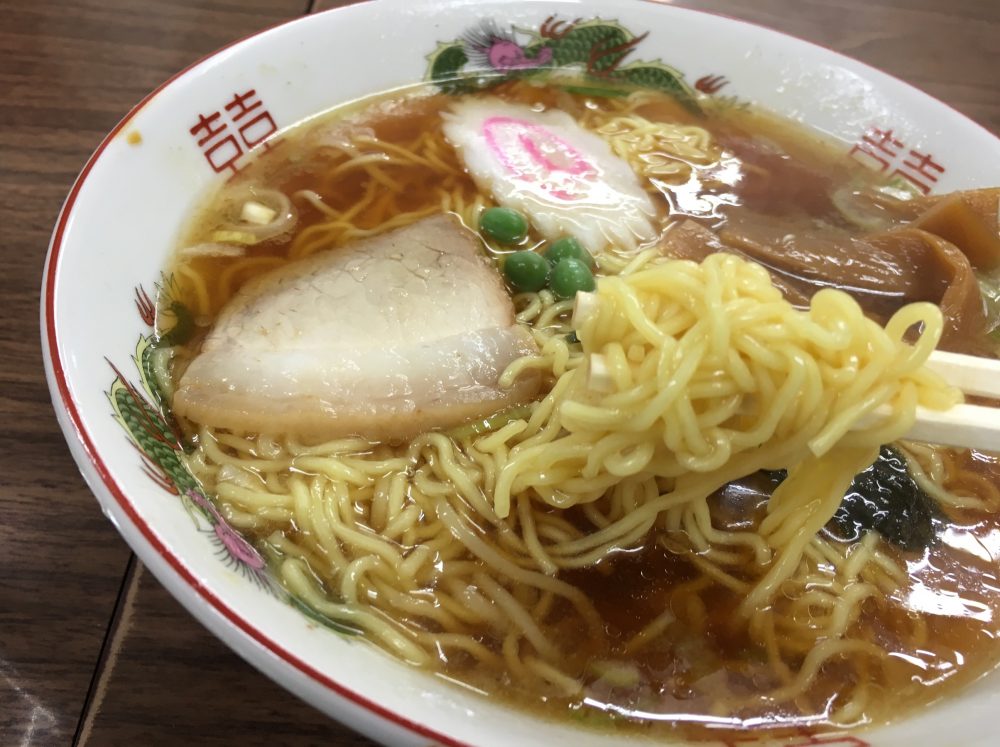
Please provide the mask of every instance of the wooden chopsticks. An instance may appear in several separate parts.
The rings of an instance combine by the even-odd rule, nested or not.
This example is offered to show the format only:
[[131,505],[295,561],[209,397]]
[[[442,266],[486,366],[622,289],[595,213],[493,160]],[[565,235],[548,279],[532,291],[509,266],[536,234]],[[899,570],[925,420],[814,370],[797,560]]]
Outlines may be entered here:
[[[973,448],[989,451],[1000,451],[1000,409],[980,405],[960,404],[942,411],[918,407],[914,425],[906,435],[906,439],[956,447]],[[1000,360],[983,358],[940,351],[934,351],[925,365],[965,393],[1000,399]],[[867,427],[879,418],[882,407],[855,427],[855,431]]]

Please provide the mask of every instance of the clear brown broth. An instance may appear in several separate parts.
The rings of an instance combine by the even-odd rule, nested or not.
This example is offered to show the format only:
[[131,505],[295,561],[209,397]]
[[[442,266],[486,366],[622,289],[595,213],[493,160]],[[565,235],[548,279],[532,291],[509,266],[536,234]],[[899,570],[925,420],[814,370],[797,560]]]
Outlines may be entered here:
[[[605,623],[605,637],[593,640],[567,611],[557,629],[571,655],[564,670],[586,682],[585,698],[569,698],[512,688],[503,671],[485,671],[460,654],[441,660],[441,674],[542,713],[625,730],[655,731],[695,739],[718,739],[752,727],[775,735],[829,728],[822,706],[808,712],[761,702],[719,715],[710,683],[725,680],[728,690],[752,697],[779,684],[760,649],[742,628],[730,624],[740,598],[721,586],[701,590],[695,602],[691,590],[701,575],[688,558],[652,542],[591,567],[560,574],[594,601]],[[894,553],[909,570],[909,585],[884,602],[866,601],[857,625],[890,653],[891,663],[878,682],[885,697],[866,717],[874,723],[939,699],[991,669],[1000,656],[996,641],[1000,598],[997,557],[1000,552],[1000,517],[968,511],[951,516],[936,542],[921,554]],[[769,178],[762,183],[752,166],[743,165],[745,179],[733,186],[704,183],[666,192],[663,208],[716,229],[724,225],[727,212],[746,206],[780,219],[843,222],[827,199],[831,187],[848,183],[875,184],[875,176],[848,161],[835,147],[805,129],[762,112],[732,108],[698,120],[666,96],[642,112],[648,119],[694,123],[706,128],[733,153],[783,153],[767,160]],[[305,188],[316,192],[333,208],[347,209],[365,188],[363,172],[332,181],[324,177],[330,165],[310,136],[346,116],[342,109],[285,136],[282,142],[250,164],[233,183],[263,183],[290,195]],[[364,119],[379,140],[403,143],[422,131],[440,129],[440,112],[451,100],[445,95],[420,97]],[[274,266],[249,267],[223,283],[231,258],[197,258],[184,261],[208,284],[210,305],[200,310],[196,321],[203,332],[237,289],[257,274]],[[300,220],[294,234],[249,247],[246,255],[286,261],[295,236],[322,218],[319,212],[299,202]],[[533,103],[603,107],[603,101],[516,85],[498,90],[500,96]],[[829,703],[855,672],[835,662],[826,665],[808,695],[811,704]],[[625,643],[667,608],[677,617],[659,643],[634,655],[626,652]],[[618,686],[594,672],[595,661],[627,661],[639,674],[628,686]],[[192,224],[182,244],[206,242],[217,225],[216,203]],[[1000,468],[991,457],[968,453],[957,456],[966,467],[1000,483]],[[751,480],[743,486],[753,497],[737,518],[751,525],[769,491]],[[194,309],[198,305],[190,288],[178,281],[173,297]],[[418,191],[402,200],[407,209],[418,209],[426,197]],[[914,614],[924,619],[924,633],[914,639]],[[497,649],[501,643],[484,630],[482,640]],[[200,335],[187,344],[191,355],[197,350]],[[696,204],[692,196],[712,198]]]

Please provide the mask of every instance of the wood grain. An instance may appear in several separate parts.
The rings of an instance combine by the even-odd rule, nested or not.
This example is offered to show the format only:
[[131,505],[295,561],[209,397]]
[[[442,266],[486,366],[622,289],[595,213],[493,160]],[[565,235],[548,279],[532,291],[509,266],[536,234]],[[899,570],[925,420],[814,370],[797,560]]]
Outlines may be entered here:
[[996,75],[1000,68],[1000,46],[995,42],[1000,34],[1000,3],[993,0],[800,0],[755,0],[751,3],[734,0],[681,0],[665,4],[717,13],[772,28],[824,46],[876,67],[917,87],[955,108],[995,133],[1000,133],[1000,85]]
[[[328,745],[354,747],[372,744],[304,705],[240,660],[192,619],[129,555],[78,475],[55,423],[41,369],[37,327],[37,298],[45,246],[59,206],[87,155],[128,108],[172,73],[224,43],[309,9],[306,0],[157,0],[140,4],[119,0],[6,1],[0,31],[0,245],[4,260],[0,280],[0,423],[0,632],[0,744],[69,744],[78,728],[80,744]],[[893,74],[942,99],[995,132],[1000,132],[1000,46],[1000,2],[985,0],[801,0],[683,0],[672,4],[725,14],[778,29],[841,51]],[[345,0],[317,0],[315,10],[346,4]]]
[[[796,0],[645,0],[655,3],[710,12],[765,26],[835,50],[887,72],[923,90],[962,112],[995,133],[1000,133],[1000,85],[997,74],[1000,68],[1000,2],[993,0]],[[342,6],[344,0],[316,0],[316,11]],[[548,14],[543,4],[538,10],[540,21]]]
[[45,2],[4,2],[0,33],[0,244],[3,260],[0,275],[0,520],[0,744],[68,744],[73,738],[130,554],[81,480],[56,424],[42,370],[38,323],[38,294],[48,238],[60,206],[78,171],[105,133],[148,91],[189,62],[229,41],[305,11],[305,0],[252,0],[130,3],[125,0],[88,0]]
[[94,699],[80,732],[80,747],[142,744],[147,746],[189,744],[210,747],[238,744],[244,747],[323,744],[338,747],[374,747],[374,743],[333,722],[257,672],[199,626],[142,566],[138,564],[130,577],[127,591],[115,621],[115,631],[107,652],[107,663],[94,688]]

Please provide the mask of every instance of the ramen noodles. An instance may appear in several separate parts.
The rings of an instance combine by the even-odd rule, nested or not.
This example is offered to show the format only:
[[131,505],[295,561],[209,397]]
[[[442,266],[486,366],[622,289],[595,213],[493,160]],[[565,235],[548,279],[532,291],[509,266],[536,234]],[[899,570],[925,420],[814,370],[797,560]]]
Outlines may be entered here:
[[702,738],[749,729],[772,734],[874,724],[933,700],[984,673],[997,661],[999,464],[992,454],[905,441],[917,405],[945,409],[962,397],[922,365],[935,347],[992,356],[996,321],[997,189],[921,197],[847,162],[819,137],[763,113],[707,102],[701,117],[663,94],[638,90],[603,96],[521,81],[458,97],[419,88],[373,98],[300,125],[213,195],[185,235],[161,294],[158,324],[173,406],[190,441],[187,464],[225,517],[267,556],[280,583],[318,619],[352,630],[410,664],[535,711],[609,728]]

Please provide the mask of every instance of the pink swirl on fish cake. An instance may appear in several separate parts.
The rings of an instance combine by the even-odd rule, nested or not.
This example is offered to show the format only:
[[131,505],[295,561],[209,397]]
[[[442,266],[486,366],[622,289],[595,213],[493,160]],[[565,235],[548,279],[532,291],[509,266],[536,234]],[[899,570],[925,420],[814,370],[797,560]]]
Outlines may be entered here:
[[581,152],[545,127],[522,119],[504,116],[491,116],[482,123],[482,134],[490,151],[503,167],[517,180],[537,185],[537,189],[556,199],[569,202],[585,199],[592,193],[592,186],[598,181],[599,171]]

